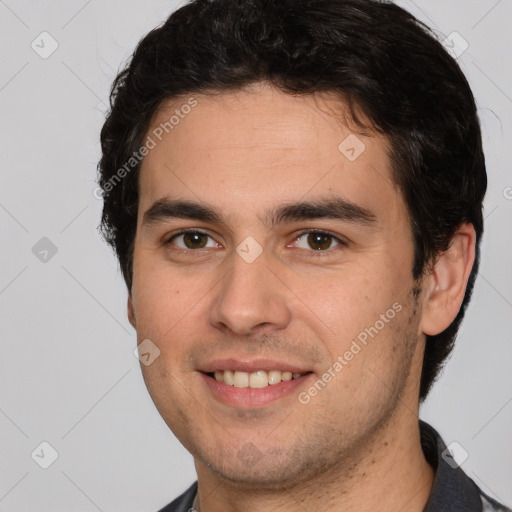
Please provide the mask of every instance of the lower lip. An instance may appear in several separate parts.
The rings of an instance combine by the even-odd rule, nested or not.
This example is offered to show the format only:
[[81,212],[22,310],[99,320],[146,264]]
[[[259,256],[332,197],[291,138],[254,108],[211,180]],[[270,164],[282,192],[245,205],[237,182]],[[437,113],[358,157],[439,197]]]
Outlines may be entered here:
[[295,392],[308,381],[313,377],[312,372],[301,377],[262,388],[239,388],[222,383],[202,372],[200,374],[214,396],[220,401],[225,404],[236,407],[246,409],[262,408],[270,404]]

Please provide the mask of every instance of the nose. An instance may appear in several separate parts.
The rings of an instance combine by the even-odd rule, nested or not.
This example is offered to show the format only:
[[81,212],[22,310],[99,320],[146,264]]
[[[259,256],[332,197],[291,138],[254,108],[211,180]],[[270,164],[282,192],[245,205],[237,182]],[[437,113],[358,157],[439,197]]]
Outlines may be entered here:
[[271,269],[264,251],[254,262],[248,263],[235,253],[230,257],[229,270],[216,288],[216,294],[210,310],[210,321],[212,325],[221,330],[229,330],[238,335],[246,335],[286,328],[291,318],[291,312],[290,308],[292,301],[290,289],[277,276],[277,271]]

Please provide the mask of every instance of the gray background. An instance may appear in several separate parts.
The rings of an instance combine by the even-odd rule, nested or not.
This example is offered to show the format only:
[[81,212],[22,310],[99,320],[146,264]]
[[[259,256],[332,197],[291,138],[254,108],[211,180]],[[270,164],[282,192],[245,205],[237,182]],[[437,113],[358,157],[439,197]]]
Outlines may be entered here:
[[[133,351],[137,336],[126,319],[126,291],[115,258],[96,232],[102,204],[94,195],[96,163],[100,155],[99,133],[106,110],[109,87],[120,65],[126,62],[138,40],[177,7],[177,2],[76,0],[35,2],[0,0],[0,119],[1,151],[0,224],[1,228],[0,275],[1,352],[0,357],[0,511],[155,511],[185,489],[195,478],[192,459],[164,424],[146,391]],[[462,467],[488,494],[512,505],[512,438],[512,382],[511,361],[512,297],[511,240],[512,200],[511,148],[512,122],[512,66],[510,28],[512,1],[411,0],[400,2],[444,37],[456,31],[470,44],[459,59],[477,98],[482,123],[490,184],[485,204],[486,232],[483,242],[482,264],[474,295],[454,353],[420,415],[439,430],[447,443],[455,441],[469,454]],[[39,444],[46,440],[59,454],[48,470],[38,465],[51,462],[51,450]],[[45,60],[39,54],[50,50],[52,41],[41,32],[47,31],[60,46]]]

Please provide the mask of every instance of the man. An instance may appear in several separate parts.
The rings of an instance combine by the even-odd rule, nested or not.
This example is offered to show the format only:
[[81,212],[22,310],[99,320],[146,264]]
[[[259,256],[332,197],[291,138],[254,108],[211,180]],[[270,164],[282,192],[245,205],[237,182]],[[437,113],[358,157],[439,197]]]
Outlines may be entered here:
[[367,0],[194,0],[183,7],[141,41],[128,67],[117,77],[112,90],[111,111],[103,127],[100,184],[104,193],[103,234],[116,250],[129,293],[128,316],[137,333],[145,383],[164,421],[193,456],[199,481],[162,511],[297,511],[460,511],[508,510],[481,491],[454,462],[435,429],[419,420],[419,409],[452,346],[471,293],[478,265],[486,171],[474,98],[461,69],[423,25],[394,4]]

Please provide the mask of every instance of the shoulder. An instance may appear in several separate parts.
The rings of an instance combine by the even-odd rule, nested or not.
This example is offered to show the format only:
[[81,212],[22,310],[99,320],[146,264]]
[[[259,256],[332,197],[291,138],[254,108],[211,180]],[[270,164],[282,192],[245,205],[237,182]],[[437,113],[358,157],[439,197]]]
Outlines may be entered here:
[[446,445],[437,431],[430,425],[420,420],[420,430],[422,447],[426,459],[435,471],[434,481],[431,493],[424,512],[439,512],[447,510],[447,506],[451,507],[450,510],[460,510],[466,512],[512,512],[512,510],[501,504],[483,492],[481,488],[467,475],[456,461],[450,449]]
[[482,512],[512,512],[512,510],[493,499],[487,495],[480,489],[480,496],[482,503]]
[[157,512],[188,512],[192,507],[193,502],[197,491],[197,480],[182,494],[166,506]]

